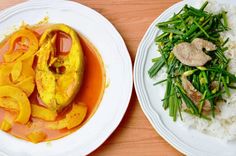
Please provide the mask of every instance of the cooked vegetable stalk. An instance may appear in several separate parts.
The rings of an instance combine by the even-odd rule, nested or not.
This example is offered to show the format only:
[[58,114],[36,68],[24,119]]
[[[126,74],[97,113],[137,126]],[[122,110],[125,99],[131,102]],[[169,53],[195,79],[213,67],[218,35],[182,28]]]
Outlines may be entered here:
[[[236,83],[236,78],[234,75],[227,71],[228,64],[230,60],[225,57],[224,53],[227,49],[226,44],[229,39],[223,41],[220,37],[220,33],[228,30],[227,12],[223,11],[218,14],[214,14],[204,11],[209,2],[205,2],[199,9],[186,5],[181,9],[179,13],[175,14],[169,20],[157,24],[158,29],[163,30],[162,34],[156,37],[155,41],[161,56],[153,59],[153,66],[149,69],[148,73],[151,78],[154,78],[164,65],[167,69],[167,79],[162,80],[154,84],[155,85],[166,82],[167,83],[166,88],[165,96],[163,100],[163,105],[164,109],[169,108],[169,114],[175,122],[179,111],[179,116],[184,108],[187,113],[209,120],[209,112],[203,109],[206,101],[210,102],[210,111],[213,117],[215,116],[215,112],[217,105],[216,103],[218,99],[222,99],[222,94],[225,93],[230,97],[230,92],[229,88],[236,88],[232,83]],[[194,44],[194,46],[208,55],[211,59],[199,67],[195,66],[191,66],[184,64],[177,58],[173,54],[173,50],[176,45],[184,42]],[[184,89],[180,77],[183,73],[187,74],[188,80],[201,96],[197,105],[193,102]],[[215,48],[208,49],[202,46],[204,44],[211,44],[215,46]],[[201,38],[201,45],[197,44],[196,40],[200,41]],[[217,83],[217,87],[213,85]],[[186,108],[182,107],[186,104]]]

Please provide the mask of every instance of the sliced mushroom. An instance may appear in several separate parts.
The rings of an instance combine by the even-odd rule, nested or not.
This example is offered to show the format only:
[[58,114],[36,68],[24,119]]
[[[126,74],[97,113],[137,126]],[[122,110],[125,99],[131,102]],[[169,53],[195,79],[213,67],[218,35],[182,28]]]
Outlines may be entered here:
[[[192,83],[188,81],[187,77],[183,75],[181,78],[182,82],[182,85],[187,94],[187,95],[193,102],[197,107],[200,103],[202,96],[202,94],[194,88],[195,87],[191,84]],[[205,112],[209,112],[211,109],[211,105],[209,100],[205,100],[203,107],[203,111]]]
[[213,43],[206,40],[200,39],[201,38],[196,38],[190,43],[193,45],[199,50],[203,50],[203,48],[207,50],[207,51],[211,51],[216,50],[216,47]]
[[208,41],[201,39],[195,38],[192,43],[183,42],[175,46],[173,50],[173,53],[180,62],[186,65],[191,66],[202,66],[206,63],[211,60],[211,57],[206,54],[203,52],[203,48],[205,48],[208,52],[209,50],[211,51],[216,49],[216,46],[212,43]]

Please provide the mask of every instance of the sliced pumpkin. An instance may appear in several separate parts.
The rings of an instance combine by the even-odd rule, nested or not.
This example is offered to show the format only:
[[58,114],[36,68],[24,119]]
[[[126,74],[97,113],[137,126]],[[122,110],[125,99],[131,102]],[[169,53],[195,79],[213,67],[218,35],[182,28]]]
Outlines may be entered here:
[[66,119],[67,123],[66,127],[69,129],[73,128],[77,126],[82,123],[82,122],[86,116],[87,112],[87,107],[82,105],[74,104],[71,111],[66,115]]
[[57,116],[57,112],[56,111],[52,111],[46,108],[35,104],[31,104],[32,114],[32,116],[38,118],[48,121],[53,121],[55,120]]
[[64,128],[71,129],[81,124],[85,118],[87,113],[87,107],[83,105],[79,104],[73,104],[72,108],[70,112],[66,114],[66,117],[58,121],[53,122],[49,124],[49,128],[54,129],[62,129]]
[[53,122],[48,125],[49,128],[55,130],[63,129],[67,127],[67,121],[64,117],[64,119]]
[[24,52],[23,50],[15,50],[13,53],[7,54],[4,55],[4,60],[5,58],[6,62],[12,62],[12,61],[17,59],[18,58],[25,53]]
[[27,137],[30,141],[34,143],[38,143],[42,141],[47,137],[45,133],[41,131],[34,131],[30,133],[27,135]]
[[28,97],[31,95],[34,90],[35,85],[34,80],[35,79],[31,76],[29,77],[25,79],[24,79],[16,84],[14,85],[23,91],[25,92]]
[[1,74],[0,81],[0,86],[3,85],[13,85],[23,89],[28,96],[33,92],[35,84],[34,81],[35,73],[32,67],[32,66],[34,58],[33,56],[26,59],[23,61],[19,61],[12,63],[4,63],[0,65],[0,76]]
[[33,68],[32,67],[33,62],[34,60],[34,56],[33,56],[29,57],[30,58],[24,60],[23,62],[22,60],[22,70],[23,68],[21,75],[22,76],[20,76],[18,81],[22,81],[27,78],[30,77],[35,77],[35,72]]
[[7,97],[12,98],[16,100],[19,107],[19,112],[15,120],[17,122],[22,124],[26,124],[28,122],[31,112],[30,102],[29,101],[26,94],[21,90],[16,87],[5,85],[7,86],[0,86],[0,97]]
[[14,64],[4,63],[0,65],[0,76],[1,74],[0,79],[0,85],[7,85],[11,84],[10,75],[13,65]]
[[0,107],[5,108],[3,109],[18,111],[19,109],[19,107],[16,100],[12,98],[6,97],[1,97],[0,100]]
[[8,131],[12,128],[12,126],[10,122],[5,119],[4,119],[1,124],[0,129],[7,132]]
[[11,71],[11,78],[14,83],[20,76],[22,71],[22,62],[20,61],[18,61],[15,63],[14,64]]
[[[7,62],[12,62],[16,60],[16,59],[20,61],[26,59],[35,54],[35,53],[38,49],[38,40],[35,34],[31,31],[27,29],[23,28],[18,31],[12,34],[10,38],[10,47],[9,49],[4,56],[4,61]],[[23,54],[19,56],[18,55],[20,50],[16,51],[18,52],[17,55],[18,57],[16,57],[15,50],[15,43],[17,39],[19,39],[20,38],[25,38],[29,41],[28,44],[28,50],[23,53]]]

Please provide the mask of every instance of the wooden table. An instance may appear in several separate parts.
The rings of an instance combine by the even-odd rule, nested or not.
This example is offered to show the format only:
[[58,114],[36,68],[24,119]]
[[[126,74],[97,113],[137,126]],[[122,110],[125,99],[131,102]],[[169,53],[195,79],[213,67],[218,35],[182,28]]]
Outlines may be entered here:
[[[117,156],[124,155],[138,155],[143,156],[143,155],[172,156],[182,155],[172,147],[164,140],[159,136],[148,121],[141,109],[136,95],[134,91],[127,111],[122,121],[118,127],[113,134],[109,137],[106,142],[90,155],[100,155],[104,156],[117,155]],[[173,4],[180,0],[75,0],[85,5],[94,9],[110,20],[110,21],[117,29],[120,33],[124,39],[129,50],[133,63],[135,58],[137,48],[140,41],[151,22],[165,10]],[[1,0],[0,9],[3,9],[18,3],[23,2],[23,0]]]

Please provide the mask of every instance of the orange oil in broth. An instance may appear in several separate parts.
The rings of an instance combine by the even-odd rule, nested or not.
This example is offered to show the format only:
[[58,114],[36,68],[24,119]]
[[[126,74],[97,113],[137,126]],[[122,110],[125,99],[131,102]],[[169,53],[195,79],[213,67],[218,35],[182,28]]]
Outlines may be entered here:
[[[83,50],[85,62],[85,67],[83,81],[82,85],[78,93],[72,103],[75,102],[77,103],[80,102],[84,103],[88,108],[88,112],[87,113],[86,118],[82,124],[77,127],[70,130],[66,129],[58,130],[53,130],[46,128],[48,122],[43,120],[31,117],[30,122],[25,125],[19,124],[14,122],[12,129],[7,133],[9,133],[19,138],[23,139],[28,140],[26,136],[32,131],[39,130],[44,132],[48,137],[43,141],[48,141],[61,138],[73,132],[78,129],[89,120],[89,118],[93,115],[97,108],[102,98],[104,92],[105,86],[105,75],[104,66],[100,56],[95,48],[86,38],[79,34],[81,45]],[[71,42],[67,35],[61,33],[57,33],[57,46],[60,50],[60,55],[69,51],[71,44]],[[0,121],[1,123],[4,117],[5,116],[14,120],[16,116],[16,112],[7,111],[1,108],[0,109]],[[0,61],[3,61],[2,57],[9,47],[8,36],[0,45]],[[39,100],[37,97],[38,93],[35,85],[35,90],[29,98],[31,103],[40,104]],[[43,25],[39,26],[32,27],[39,38],[41,34],[48,25]],[[64,116],[66,111],[70,109],[69,105],[65,110],[61,112],[57,118],[58,120]],[[17,42],[16,47],[17,49]]]

